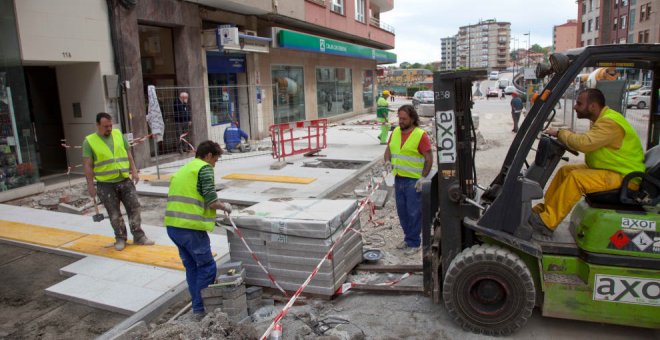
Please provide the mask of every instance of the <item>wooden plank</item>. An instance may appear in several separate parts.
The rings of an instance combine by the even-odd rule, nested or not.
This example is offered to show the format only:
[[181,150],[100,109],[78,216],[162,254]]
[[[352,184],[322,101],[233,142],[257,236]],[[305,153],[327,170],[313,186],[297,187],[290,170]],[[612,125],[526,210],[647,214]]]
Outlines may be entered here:
[[421,272],[423,268],[422,265],[389,265],[367,264],[358,264],[353,270],[360,271],[378,272],[391,273],[402,273],[417,272]]
[[249,180],[254,181],[277,182],[283,183],[304,184],[308,184],[314,182],[317,178],[305,177],[283,176],[266,175],[256,174],[248,174],[232,173],[221,177],[224,179]]
[[383,293],[411,293],[415,294],[420,293],[424,293],[423,287],[419,286],[401,286],[393,285],[395,286],[372,285],[363,285],[361,284],[351,288],[351,290],[359,291],[363,291]]
[[0,238],[10,239],[16,241],[57,248],[65,244],[76,240],[88,235],[84,233],[34,225],[30,224],[0,220]]

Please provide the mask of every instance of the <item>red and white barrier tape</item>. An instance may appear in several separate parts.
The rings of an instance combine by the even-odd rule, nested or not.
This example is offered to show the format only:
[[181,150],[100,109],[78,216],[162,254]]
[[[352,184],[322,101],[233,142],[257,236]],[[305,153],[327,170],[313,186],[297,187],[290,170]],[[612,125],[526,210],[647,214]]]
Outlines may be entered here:
[[328,259],[333,252],[335,247],[339,244],[345,235],[350,231],[357,232],[352,227],[362,211],[371,199],[373,194],[384,181],[384,180],[375,185],[367,196],[361,202],[356,212],[348,224],[348,225],[335,241],[316,267],[310,274],[297,290],[288,302],[283,308],[278,315],[276,315],[272,322],[264,333],[260,338],[262,340],[266,340],[268,336],[275,326],[288,312],[291,307],[295,302],[302,292],[311,281],[315,277],[323,263]]
[[254,260],[259,266],[267,275],[270,281],[287,297],[289,297],[287,293],[277,282],[274,277],[263,265],[258,258],[255,252],[251,249],[240,231],[235,224],[232,218],[228,214],[227,216],[233,227],[233,232],[239,237],[243,244],[248,250]]
[[188,132],[184,132],[179,138],[179,140],[184,142],[190,147],[192,151],[196,151],[195,147],[183,137],[187,136],[190,133]]

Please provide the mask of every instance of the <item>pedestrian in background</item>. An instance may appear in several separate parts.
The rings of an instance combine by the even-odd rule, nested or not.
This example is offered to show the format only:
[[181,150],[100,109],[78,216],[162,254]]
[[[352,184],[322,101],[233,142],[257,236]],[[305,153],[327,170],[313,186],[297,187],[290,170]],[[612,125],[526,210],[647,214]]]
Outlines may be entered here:
[[[185,133],[190,131],[191,125],[191,120],[189,100],[189,94],[186,92],[181,92],[178,98],[176,98],[173,105],[175,128],[176,137],[177,141],[177,148],[179,153],[190,150],[186,143],[180,141],[180,137]],[[185,139],[192,143],[190,136]]]
[[390,94],[390,101],[393,102],[395,101],[395,97],[396,93],[393,91],[391,91]]
[[519,121],[524,105],[521,99],[516,92],[511,93],[512,98],[510,102],[512,119],[513,119],[513,127],[512,132],[515,132],[514,133],[518,131],[518,127]]
[[115,236],[114,248],[119,251],[125,248],[127,237],[127,230],[120,209],[120,203],[123,203],[128,216],[130,228],[135,245],[151,245],[155,243],[148,239],[141,227],[140,203],[139,203],[135,187],[139,180],[139,175],[126,139],[119,130],[113,128],[112,118],[108,113],[102,112],[97,114],[96,119],[97,132],[87,135],[82,144],[83,158],[83,167],[90,197],[94,198],[97,194],[101,202],[107,210]]
[[389,123],[388,119],[389,113],[389,104],[387,100],[391,93],[387,90],[384,90],[377,100],[377,120],[381,125],[381,131],[379,136],[380,144],[383,145],[387,144],[387,140],[389,131]]
[[428,178],[433,162],[431,151],[431,142],[426,132],[419,127],[419,116],[412,105],[402,105],[398,111],[399,125],[393,132],[388,143],[384,156],[386,170],[390,170],[395,177],[395,197],[398,216],[405,236],[403,241],[397,245],[397,249],[402,249],[407,256],[415,254],[420,250],[421,242],[421,198],[422,180]]
[[219,144],[212,141],[204,141],[197,146],[195,158],[179,169],[171,179],[169,189],[164,221],[168,235],[177,247],[186,272],[186,278],[192,301],[192,307],[194,318],[199,321],[206,315],[201,294],[201,290],[214,282],[216,277],[216,263],[212,255],[208,233],[214,231],[216,218],[216,209],[220,209],[229,214],[233,211],[230,204],[218,201],[214,179],[214,167],[223,152]]

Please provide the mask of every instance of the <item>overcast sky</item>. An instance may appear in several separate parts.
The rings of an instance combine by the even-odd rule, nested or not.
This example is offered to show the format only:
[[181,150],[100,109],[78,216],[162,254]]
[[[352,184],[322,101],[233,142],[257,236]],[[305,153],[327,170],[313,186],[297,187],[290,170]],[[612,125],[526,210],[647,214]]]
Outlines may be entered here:
[[395,28],[395,48],[393,52],[397,54],[397,64],[406,61],[412,63],[416,62],[425,63],[440,60],[440,39],[457,34],[459,27],[477,23],[480,20],[495,19],[499,22],[511,22],[511,36],[520,38],[522,48],[527,46],[527,37],[522,35],[531,31],[531,45],[536,44],[544,46],[552,46],[552,32],[553,26],[565,23],[569,19],[575,19],[577,15],[577,5],[575,0],[502,0],[498,1],[486,0],[395,0],[393,10],[381,14],[381,20]]

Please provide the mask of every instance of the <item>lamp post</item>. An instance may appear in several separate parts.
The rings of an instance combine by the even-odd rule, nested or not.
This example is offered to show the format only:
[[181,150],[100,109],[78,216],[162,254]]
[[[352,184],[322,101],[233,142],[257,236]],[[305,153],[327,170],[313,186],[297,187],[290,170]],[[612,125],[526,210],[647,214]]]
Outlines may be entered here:
[[526,63],[526,67],[529,67],[529,53],[530,47],[531,31],[527,31],[529,32],[522,35],[527,36],[527,42]]

